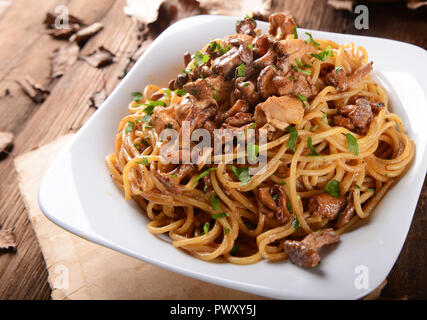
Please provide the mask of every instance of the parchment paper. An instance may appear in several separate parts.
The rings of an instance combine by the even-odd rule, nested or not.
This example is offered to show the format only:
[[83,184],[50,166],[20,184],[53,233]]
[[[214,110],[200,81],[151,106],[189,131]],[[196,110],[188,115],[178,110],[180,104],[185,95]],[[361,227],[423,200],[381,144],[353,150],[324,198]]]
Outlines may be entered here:
[[70,139],[72,135],[66,135],[45,146],[15,158],[15,164],[19,178],[19,184],[29,217],[45,259],[49,275],[48,280],[52,290],[52,299],[260,299],[261,297],[217,286],[170,272],[80,238],[58,227],[44,216],[39,208],[37,197],[40,181],[49,165],[57,153]]

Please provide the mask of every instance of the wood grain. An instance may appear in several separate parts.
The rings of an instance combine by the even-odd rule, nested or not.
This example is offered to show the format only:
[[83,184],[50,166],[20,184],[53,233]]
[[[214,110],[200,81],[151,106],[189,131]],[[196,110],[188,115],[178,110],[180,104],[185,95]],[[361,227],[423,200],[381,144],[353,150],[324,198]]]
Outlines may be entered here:
[[[18,249],[16,253],[0,254],[0,299],[48,299],[50,294],[44,262],[26,214],[19,192],[12,160],[15,156],[54,139],[63,134],[78,130],[96,110],[88,106],[89,97],[105,85],[109,93],[119,82],[118,78],[127,62],[127,58],[138,46],[134,22],[122,12],[126,0],[71,0],[65,1],[71,14],[78,16],[87,24],[100,21],[105,28],[86,44],[81,53],[86,55],[102,44],[117,56],[114,64],[101,69],[92,68],[84,61],[78,60],[63,77],[50,82],[50,56],[55,49],[65,43],[53,39],[45,33],[42,23],[45,13],[64,1],[54,0],[34,1],[24,0],[14,2],[0,14],[0,115],[0,131],[11,131],[16,135],[15,146],[11,154],[0,162],[0,227],[14,228],[17,239]],[[275,11],[290,10],[301,27],[338,32],[378,36],[412,43],[427,48],[425,8],[412,13],[400,4],[386,5],[370,5],[370,29],[361,31],[354,29],[354,15],[344,11],[336,11],[321,0],[274,1]],[[397,297],[407,295],[411,298],[427,298],[427,277],[420,272],[427,268],[426,210],[427,185],[425,185],[419,202],[410,233],[400,256],[390,276],[389,283],[383,292],[386,297]],[[34,104],[22,91],[15,82],[23,78],[28,74],[52,92],[42,105]],[[3,96],[6,89],[10,89],[11,95]]]

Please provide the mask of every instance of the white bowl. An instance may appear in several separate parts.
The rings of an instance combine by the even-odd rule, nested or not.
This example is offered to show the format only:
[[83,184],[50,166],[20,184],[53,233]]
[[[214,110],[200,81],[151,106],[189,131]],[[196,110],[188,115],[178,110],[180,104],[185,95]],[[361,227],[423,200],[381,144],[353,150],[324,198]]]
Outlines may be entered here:
[[[219,285],[268,297],[283,299],[356,299],[362,297],[378,286],[386,277],[398,256],[407,235],[423,182],[427,165],[427,132],[426,128],[427,110],[426,93],[427,55],[425,50],[409,44],[384,39],[298,29],[299,37],[306,38],[305,31],[312,32],[314,38],[325,38],[341,43],[353,42],[366,48],[374,64],[374,75],[388,91],[393,111],[402,117],[408,134],[416,142],[416,156],[411,168],[384,198],[364,225],[342,236],[342,241],[325,255],[323,251],[321,265],[313,270],[302,269],[287,261],[276,263],[264,261],[252,265],[242,266],[225,263],[212,263],[201,261],[173,247],[164,239],[150,234],[146,229],[147,219],[133,201],[126,202],[121,191],[116,188],[104,163],[104,157],[113,151],[116,132],[120,119],[127,114],[127,106],[131,98],[131,92],[141,90],[149,83],[164,85],[182,69],[182,58],[185,51],[194,52],[204,46],[208,41],[234,33],[236,18],[220,16],[197,16],[182,20],[170,27],[158,37],[100,108],[75,136],[72,141],[60,154],[48,170],[40,186],[39,199],[40,206],[45,215],[56,224],[75,234],[97,243],[172,271]],[[369,283],[368,288],[357,285],[361,270],[367,274]],[[264,22],[257,23],[266,33],[268,24]]]

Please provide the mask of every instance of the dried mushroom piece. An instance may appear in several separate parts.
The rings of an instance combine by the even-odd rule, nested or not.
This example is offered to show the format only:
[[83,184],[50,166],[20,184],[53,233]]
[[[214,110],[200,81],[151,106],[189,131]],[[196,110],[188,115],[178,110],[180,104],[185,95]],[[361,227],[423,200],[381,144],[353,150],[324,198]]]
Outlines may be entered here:
[[102,46],[101,46],[93,52],[87,55],[83,56],[81,56],[81,59],[85,60],[87,63],[96,68],[101,68],[110,64],[114,62],[115,55],[110,51]]
[[95,107],[93,108],[98,109],[106,99],[108,96],[107,92],[106,92],[105,88],[102,88],[102,89],[94,93],[90,98],[90,107]]
[[73,34],[79,30],[83,24],[82,20],[72,15],[67,15],[69,21],[64,21],[61,14],[53,13],[48,12],[43,23],[44,23],[47,29],[47,33],[53,37],[59,39],[67,39]]
[[15,238],[12,230],[11,229],[7,229],[5,230],[0,230],[0,250],[8,250],[15,249],[16,247]]
[[18,83],[26,94],[36,103],[40,103],[44,102],[48,95],[49,95],[50,91],[44,88],[39,84],[35,82],[35,80],[31,77],[27,75],[24,80],[19,80]]
[[14,139],[14,135],[10,132],[0,132],[0,153],[1,153],[5,151],[10,147],[11,147]]
[[77,61],[80,49],[76,43],[72,43],[62,46],[55,50],[53,55],[51,59],[51,79],[55,78],[60,77]]
[[103,25],[100,22],[96,22],[92,24],[82,29],[81,29],[72,35],[69,39],[71,41],[78,43],[84,42],[97,33],[103,29]]

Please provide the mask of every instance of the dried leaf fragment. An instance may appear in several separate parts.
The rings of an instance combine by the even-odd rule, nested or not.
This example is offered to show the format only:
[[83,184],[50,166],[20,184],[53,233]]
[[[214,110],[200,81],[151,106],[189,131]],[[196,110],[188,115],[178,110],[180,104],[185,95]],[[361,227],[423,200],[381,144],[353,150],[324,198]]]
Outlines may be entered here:
[[90,107],[95,107],[93,108],[98,109],[106,99],[108,96],[107,92],[106,92],[105,88],[102,88],[102,89],[94,93],[90,98]]
[[[47,12],[46,15],[45,19],[43,22],[46,26],[47,28],[51,28],[51,29],[55,28],[55,22],[57,22],[57,18],[61,19],[60,14]],[[84,24],[82,20],[77,17],[74,16],[70,14],[68,16],[68,23],[75,24],[83,25]]]
[[48,30],[47,33],[53,37],[57,39],[67,39],[73,34],[79,30],[83,24],[82,20],[72,15],[67,15],[68,20],[65,22],[63,18],[64,16],[60,14],[52,13],[48,12],[46,15],[44,22],[43,22]]
[[350,12],[353,12],[353,8],[354,2],[353,0],[328,0],[328,4],[332,6],[334,9],[339,10],[346,10]]
[[114,62],[113,60],[115,56],[112,52],[102,46],[101,46],[93,52],[88,55],[82,56],[80,57],[92,66],[97,68],[101,68],[110,64]]
[[69,39],[69,41],[73,41],[77,43],[81,43],[81,42],[85,41],[103,29],[103,25],[98,22],[96,22],[78,31],[72,35]]
[[80,49],[78,45],[74,42],[69,44],[64,45],[54,51],[54,53],[51,59],[51,79],[55,78],[60,77],[77,61]]
[[50,92],[37,83],[36,83],[34,79],[27,75],[24,80],[19,80],[18,82],[21,87],[26,94],[35,102],[37,103],[41,103],[46,99]]
[[12,144],[14,139],[14,135],[10,132],[0,132],[0,153],[8,149]]
[[0,250],[4,250],[15,249],[16,246],[15,239],[13,232],[11,229],[7,229],[5,230],[0,230]]

